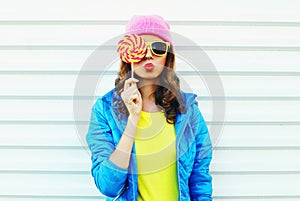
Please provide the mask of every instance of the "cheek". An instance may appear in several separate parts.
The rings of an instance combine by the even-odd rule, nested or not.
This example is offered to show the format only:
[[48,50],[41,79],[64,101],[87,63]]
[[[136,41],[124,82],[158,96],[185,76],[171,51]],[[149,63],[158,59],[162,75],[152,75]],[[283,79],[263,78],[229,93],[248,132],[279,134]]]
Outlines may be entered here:
[[162,66],[164,66],[166,62],[166,56],[162,56],[164,57],[158,57],[157,61],[157,65],[158,64]]

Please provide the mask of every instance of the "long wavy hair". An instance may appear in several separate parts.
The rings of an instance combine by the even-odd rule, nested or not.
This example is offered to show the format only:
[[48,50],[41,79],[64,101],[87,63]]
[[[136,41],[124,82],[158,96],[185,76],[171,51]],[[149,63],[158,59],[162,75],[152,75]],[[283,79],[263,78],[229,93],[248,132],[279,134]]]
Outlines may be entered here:
[[[162,108],[166,117],[167,122],[173,124],[176,122],[176,113],[185,113],[186,109],[180,90],[180,81],[174,70],[175,61],[175,57],[174,52],[172,47],[170,47],[167,54],[165,66],[163,71],[158,78],[160,82],[157,86],[157,90],[155,90],[154,94],[155,100],[155,104]],[[129,79],[131,74],[131,64],[126,63],[121,61],[120,65],[120,69],[118,73],[118,77],[115,80],[115,87],[114,102],[113,106],[117,113],[119,118],[122,119],[128,117],[129,113],[125,104],[120,96],[124,89],[125,80]]]

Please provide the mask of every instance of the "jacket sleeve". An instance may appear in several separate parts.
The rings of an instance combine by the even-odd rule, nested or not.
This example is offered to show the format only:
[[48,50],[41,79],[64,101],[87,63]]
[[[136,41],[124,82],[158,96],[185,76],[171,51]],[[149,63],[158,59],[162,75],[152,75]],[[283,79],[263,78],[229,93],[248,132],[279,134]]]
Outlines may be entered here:
[[91,173],[94,178],[95,183],[100,192],[105,195],[111,197],[116,197],[123,188],[127,179],[128,169],[121,168],[110,161],[109,158],[115,149],[112,136],[112,131],[109,126],[105,112],[104,101],[98,98],[98,101],[94,104],[91,115],[89,128],[86,137],[86,139],[92,155],[91,157],[92,163]]
[[209,167],[212,157],[212,149],[211,142],[207,127],[202,115],[198,107],[197,101],[192,106],[191,126],[195,135],[196,145],[196,156],[194,162],[193,169],[189,180],[189,184],[191,200],[196,201],[212,201],[212,178],[209,172]]

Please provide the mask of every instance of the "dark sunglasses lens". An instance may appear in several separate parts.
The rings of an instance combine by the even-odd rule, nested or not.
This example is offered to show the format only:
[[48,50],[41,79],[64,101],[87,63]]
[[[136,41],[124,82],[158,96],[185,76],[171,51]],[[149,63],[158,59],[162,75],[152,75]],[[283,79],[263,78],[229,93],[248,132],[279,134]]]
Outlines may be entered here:
[[162,42],[155,42],[153,43],[152,44],[152,49],[155,54],[162,55],[166,53],[167,49],[167,44]]

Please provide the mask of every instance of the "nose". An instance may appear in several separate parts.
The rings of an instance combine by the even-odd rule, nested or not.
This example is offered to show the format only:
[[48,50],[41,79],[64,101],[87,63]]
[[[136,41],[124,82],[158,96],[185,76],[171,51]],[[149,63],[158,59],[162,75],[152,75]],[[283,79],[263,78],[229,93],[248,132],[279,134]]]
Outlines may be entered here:
[[153,60],[153,56],[149,46],[148,45],[147,50],[145,57],[147,59],[151,59],[152,58]]

